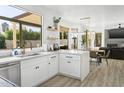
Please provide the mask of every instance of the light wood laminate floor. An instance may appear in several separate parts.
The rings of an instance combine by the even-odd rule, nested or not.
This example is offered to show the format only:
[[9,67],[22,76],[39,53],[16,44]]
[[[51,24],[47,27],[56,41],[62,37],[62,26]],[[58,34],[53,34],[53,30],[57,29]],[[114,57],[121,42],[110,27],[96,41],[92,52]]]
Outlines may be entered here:
[[87,76],[83,82],[82,82],[78,80],[63,76],[56,76],[53,78],[49,80],[40,86],[43,87],[124,87],[124,60],[119,60],[109,59],[109,63],[108,67],[106,63],[104,59],[103,62],[100,66],[96,66],[96,64],[92,62],[90,66],[90,72],[88,76]]

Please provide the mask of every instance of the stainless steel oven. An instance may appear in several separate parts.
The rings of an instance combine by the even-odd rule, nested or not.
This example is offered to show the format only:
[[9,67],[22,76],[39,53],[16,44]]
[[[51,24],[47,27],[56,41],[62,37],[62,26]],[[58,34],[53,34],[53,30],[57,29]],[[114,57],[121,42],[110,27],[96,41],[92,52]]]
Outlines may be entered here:
[[12,82],[18,86],[22,85],[21,84],[20,73],[21,75],[20,68],[20,62],[12,62],[10,63],[0,64],[0,76],[3,77],[8,80]]

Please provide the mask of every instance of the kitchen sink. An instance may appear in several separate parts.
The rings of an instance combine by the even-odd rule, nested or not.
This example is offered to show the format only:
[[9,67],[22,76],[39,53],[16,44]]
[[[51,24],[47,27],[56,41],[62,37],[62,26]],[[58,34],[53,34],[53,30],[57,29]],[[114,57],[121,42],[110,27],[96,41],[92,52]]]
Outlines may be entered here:
[[18,57],[27,57],[32,56],[41,55],[38,53],[30,53],[32,54],[28,54],[18,55]]

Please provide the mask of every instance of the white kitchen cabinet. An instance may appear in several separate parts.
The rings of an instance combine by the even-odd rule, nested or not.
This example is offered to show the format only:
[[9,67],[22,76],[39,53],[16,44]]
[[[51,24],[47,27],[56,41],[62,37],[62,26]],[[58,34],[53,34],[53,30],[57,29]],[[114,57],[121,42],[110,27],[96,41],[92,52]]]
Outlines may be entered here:
[[54,54],[49,56],[48,67],[48,77],[50,78],[54,76],[58,73],[58,54]]
[[80,55],[76,55],[68,54],[70,55],[66,54],[60,54],[60,66],[59,64],[60,69],[60,73],[69,75],[77,77],[80,77]]
[[82,80],[88,75],[89,71],[89,52],[87,51],[85,51],[81,54],[72,54],[64,53],[59,55],[59,73],[63,75],[69,76],[74,78]]
[[23,87],[27,87],[25,86],[30,87],[34,85],[34,81],[35,77],[33,76],[34,72],[34,66],[30,66],[32,67],[29,67],[21,69],[21,86]]
[[89,68],[90,64],[89,60],[90,60],[89,56],[90,56],[88,51],[85,52],[85,53],[81,55],[81,67],[80,65],[81,69],[81,80],[85,80],[83,79],[88,75],[90,68],[89,70],[90,66]]
[[[21,61],[21,86],[26,87],[36,86],[43,83],[44,82],[54,76],[58,74],[58,73],[62,75],[69,76],[78,79],[82,80],[86,77],[89,72],[89,53],[87,50],[86,52],[84,51],[80,53],[77,52],[73,54],[74,53],[63,53],[62,51],[58,53],[53,53],[45,56],[41,56],[28,59],[22,60]],[[79,54],[76,54],[77,53]]]
[[48,79],[48,68],[47,59],[41,58],[41,60],[44,60],[38,64],[37,65],[35,68],[36,70],[35,71],[35,75],[36,75],[34,83],[36,83],[33,85],[37,85],[40,84],[46,80]]
[[47,64],[48,60],[47,62],[47,56],[43,56],[45,57],[41,57],[25,60],[21,61],[21,86],[26,86],[30,87],[31,86],[35,86],[45,81],[48,77],[48,62]]
[[49,55],[41,57],[33,58],[34,59],[29,59],[21,61],[21,86],[28,86],[28,87],[32,86],[36,86],[40,84],[45,81],[54,76],[58,73],[58,54],[51,54],[53,55]]

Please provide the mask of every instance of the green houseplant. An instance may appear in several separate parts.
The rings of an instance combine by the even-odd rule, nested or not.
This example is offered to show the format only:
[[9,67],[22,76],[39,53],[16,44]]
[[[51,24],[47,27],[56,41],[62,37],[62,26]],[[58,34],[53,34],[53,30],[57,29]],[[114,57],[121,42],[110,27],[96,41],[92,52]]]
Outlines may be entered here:
[[61,18],[61,17],[56,18],[58,17],[53,17],[53,21],[55,29],[58,29],[58,23],[60,22]]

